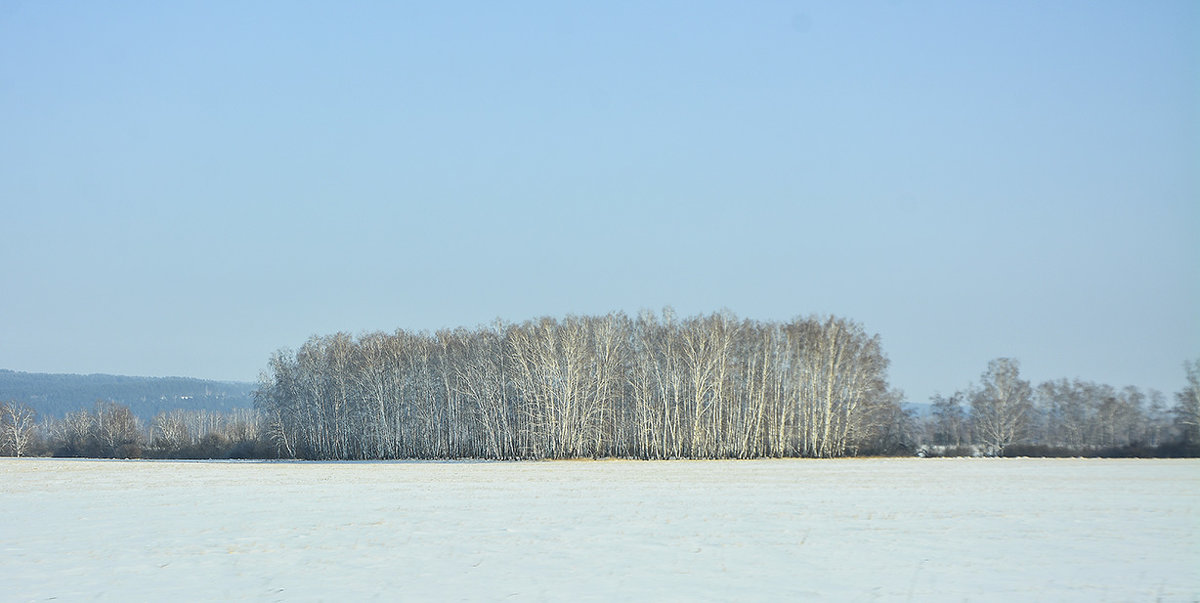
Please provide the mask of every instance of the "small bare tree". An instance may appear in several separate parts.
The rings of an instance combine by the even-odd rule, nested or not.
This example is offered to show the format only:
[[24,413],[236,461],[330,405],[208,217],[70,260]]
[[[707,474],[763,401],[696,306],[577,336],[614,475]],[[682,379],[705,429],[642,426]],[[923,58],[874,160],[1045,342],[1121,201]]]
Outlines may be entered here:
[[989,362],[988,369],[982,376],[980,386],[971,393],[972,417],[975,423],[977,436],[990,447],[992,452],[998,454],[1009,444],[1024,436],[1032,418],[1032,390],[1028,381],[1020,379],[1018,361],[1011,358],[998,358]]
[[963,393],[957,392],[947,398],[937,393],[931,398],[933,426],[932,440],[934,444],[941,445],[961,446],[970,440],[968,417],[962,405]]
[[1200,444],[1200,359],[1184,363],[1188,384],[1184,389],[1176,394],[1177,404],[1175,411],[1176,415],[1176,422],[1180,429],[1185,443],[1195,445]]
[[141,429],[137,418],[128,406],[107,401],[97,402],[94,413],[93,438],[99,445],[101,454],[107,456],[130,457],[140,456],[141,451],[138,445],[141,435]]
[[19,457],[27,453],[34,437],[36,425],[35,421],[36,413],[32,408],[24,404],[15,402],[0,403],[0,442],[2,442],[2,449],[8,454]]

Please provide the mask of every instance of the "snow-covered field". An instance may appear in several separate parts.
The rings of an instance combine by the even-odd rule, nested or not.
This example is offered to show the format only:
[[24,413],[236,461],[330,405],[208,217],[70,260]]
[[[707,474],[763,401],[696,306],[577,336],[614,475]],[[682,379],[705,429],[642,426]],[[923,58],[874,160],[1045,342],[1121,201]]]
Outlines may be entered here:
[[194,462],[3,459],[0,467],[0,600],[438,600],[607,600],[1190,601],[1200,599],[1200,460],[890,459],[630,462],[406,463]]

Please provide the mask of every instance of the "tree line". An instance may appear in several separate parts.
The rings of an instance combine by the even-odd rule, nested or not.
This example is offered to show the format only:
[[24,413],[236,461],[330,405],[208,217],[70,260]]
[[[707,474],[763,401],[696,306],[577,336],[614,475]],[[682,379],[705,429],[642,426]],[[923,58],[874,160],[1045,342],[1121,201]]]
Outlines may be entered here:
[[1147,392],[1132,386],[1121,388],[1089,381],[1060,379],[1043,382],[1035,387],[1020,377],[1018,361],[1010,358],[999,358],[991,361],[978,382],[949,396],[935,395],[931,401],[931,412],[920,435],[926,444],[959,453],[972,446],[988,454],[1033,455],[1138,455],[1197,456],[1200,452],[1200,359],[1184,365],[1188,385],[1176,395],[1173,407],[1162,393],[1152,390]]
[[730,312],[679,319],[668,309],[661,314],[572,316],[426,333],[371,333],[356,338],[344,333],[310,339],[299,350],[276,353],[255,397],[258,407],[266,416],[269,431],[287,456],[322,459],[409,458],[535,458],[608,457],[655,459],[678,458],[748,458],[770,456],[833,457],[876,449],[885,422],[898,410],[899,397],[887,387],[885,358],[877,336],[867,335],[859,324],[835,317],[799,319],[784,323],[738,320]]
[[161,412],[148,423],[135,415],[128,405],[107,401],[97,401],[92,407],[69,412],[61,417],[48,417],[36,422],[36,411],[26,403],[0,401],[0,454],[11,456],[56,456],[60,457],[210,459],[215,458],[278,458],[278,452],[263,431],[260,413],[252,409],[217,411],[182,409]]
[[1062,379],[1033,386],[1021,377],[1016,359],[994,359],[977,382],[948,396],[934,395],[927,413],[919,413],[886,383],[887,362],[877,335],[868,335],[858,323],[835,317],[811,317],[782,322],[741,321],[729,312],[680,319],[668,308],[660,314],[573,316],[441,331],[317,335],[297,349],[274,353],[254,395],[256,408],[222,412],[176,409],[143,421],[122,404],[100,400],[94,407],[36,421],[33,409],[19,402],[0,403],[0,453],[12,455],[186,458],[428,459],[470,458],[519,459],[602,457],[653,459],[690,458],[828,457],[862,454],[1196,456],[1200,451],[1200,360],[1185,365],[1188,387],[1176,394],[1173,405],[1159,392]]

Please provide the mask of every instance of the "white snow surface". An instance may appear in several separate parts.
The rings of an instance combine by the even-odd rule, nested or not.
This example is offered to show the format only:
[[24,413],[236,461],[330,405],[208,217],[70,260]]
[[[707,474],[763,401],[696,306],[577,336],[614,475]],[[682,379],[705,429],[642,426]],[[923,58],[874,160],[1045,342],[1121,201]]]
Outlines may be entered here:
[[1200,460],[892,459],[710,461],[412,462],[345,463],[121,461],[6,459],[0,463],[0,599],[12,601],[382,600],[431,601],[479,600],[958,601],[1196,601],[1200,597]]

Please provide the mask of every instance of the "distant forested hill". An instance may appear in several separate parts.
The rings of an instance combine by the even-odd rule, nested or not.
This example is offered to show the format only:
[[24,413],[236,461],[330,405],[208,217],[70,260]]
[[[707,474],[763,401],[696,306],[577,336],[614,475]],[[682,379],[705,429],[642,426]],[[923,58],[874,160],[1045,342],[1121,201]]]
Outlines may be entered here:
[[214,381],[179,377],[135,377],[97,374],[89,375],[29,373],[0,369],[0,401],[15,401],[27,404],[37,411],[39,417],[61,417],[69,412],[91,407],[98,401],[103,400],[128,405],[135,414],[145,420],[152,419],[159,411],[178,409],[226,411],[253,406],[252,392],[257,385],[251,383]]

